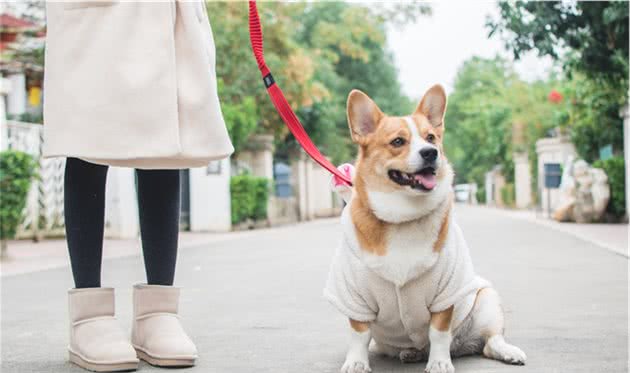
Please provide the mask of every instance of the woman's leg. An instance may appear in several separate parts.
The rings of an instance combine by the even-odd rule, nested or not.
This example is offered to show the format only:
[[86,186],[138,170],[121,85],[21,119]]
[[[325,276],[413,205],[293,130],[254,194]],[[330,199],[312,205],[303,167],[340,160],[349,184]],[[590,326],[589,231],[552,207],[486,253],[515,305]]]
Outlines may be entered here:
[[138,362],[135,350],[129,342],[127,333],[122,330],[114,318],[115,302],[114,288],[101,288],[100,282],[105,206],[105,186],[108,167],[89,163],[76,158],[68,158],[66,162],[64,200],[66,233],[73,275],[76,289],[69,290],[68,295],[70,340],[68,346],[69,360],[79,366],[88,370],[111,371],[125,371],[138,369]]
[[83,288],[100,287],[105,205],[105,186],[108,167],[94,164],[75,158],[67,158],[65,169],[64,190],[64,206],[66,234],[72,270],[76,288]]
[[180,206],[180,170],[137,170],[138,199],[141,234],[147,281],[149,285],[172,285],[175,271],[177,252]]
[[137,170],[137,180],[141,236],[148,284],[136,284],[133,291],[134,319],[132,329],[132,341],[140,358],[155,366],[193,366],[198,355],[196,347],[177,318],[179,301],[180,289],[172,286],[176,264],[180,206],[180,178],[179,170]]

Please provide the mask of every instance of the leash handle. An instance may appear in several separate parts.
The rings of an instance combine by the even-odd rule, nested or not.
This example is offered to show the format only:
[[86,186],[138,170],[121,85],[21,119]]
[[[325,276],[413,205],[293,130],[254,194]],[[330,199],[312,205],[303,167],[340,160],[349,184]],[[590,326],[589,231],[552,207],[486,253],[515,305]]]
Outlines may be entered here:
[[319,150],[312,141],[288,103],[282,91],[276,83],[264,59],[263,33],[255,0],[249,0],[249,27],[251,46],[268,93],[278,113],[298,142],[306,152],[312,159],[348,185],[352,187],[352,182],[349,176],[343,173],[334,166]]

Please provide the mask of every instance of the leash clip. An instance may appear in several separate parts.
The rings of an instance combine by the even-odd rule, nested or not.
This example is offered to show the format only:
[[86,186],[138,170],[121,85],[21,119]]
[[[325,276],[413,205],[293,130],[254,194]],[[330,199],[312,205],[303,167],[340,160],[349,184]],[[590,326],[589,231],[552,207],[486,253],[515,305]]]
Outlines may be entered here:
[[263,81],[265,85],[266,88],[270,88],[275,82],[275,81],[271,73],[270,73],[263,77]]

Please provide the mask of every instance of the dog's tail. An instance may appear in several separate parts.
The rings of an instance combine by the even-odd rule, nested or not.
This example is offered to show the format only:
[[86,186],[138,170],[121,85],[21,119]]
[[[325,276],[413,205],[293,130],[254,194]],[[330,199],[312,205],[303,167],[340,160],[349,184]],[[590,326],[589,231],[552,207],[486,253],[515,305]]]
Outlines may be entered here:
[[[330,185],[332,190],[342,197],[343,200],[347,203],[349,202],[352,196],[352,187],[346,184],[342,179],[335,175],[333,175],[331,179]],[[355,169],[353,165],[348,163],[346,163],[337,167],[343,174],[347,176],[352,180],[354,179]]]

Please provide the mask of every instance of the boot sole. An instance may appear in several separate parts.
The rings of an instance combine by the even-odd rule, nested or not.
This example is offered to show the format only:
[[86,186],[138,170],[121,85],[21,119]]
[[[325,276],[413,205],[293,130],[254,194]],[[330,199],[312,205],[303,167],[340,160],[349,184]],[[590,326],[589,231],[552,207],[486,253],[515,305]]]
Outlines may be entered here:
[[69,352],[69,361],[75,364],[84,369],[96,372],[109,372],[130,371],[134,371],[138,369],[138,362],[121,363],[111,364],[103,364],[91,363],[85,360],[72,352]]
[[154,366],[161,367],[190,367],[195,365],[195,359],[193,358],[174,359],[164,358],[157,358],[150,355],[136,348],[136,351],[138,358]]

